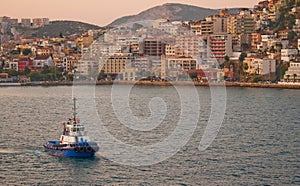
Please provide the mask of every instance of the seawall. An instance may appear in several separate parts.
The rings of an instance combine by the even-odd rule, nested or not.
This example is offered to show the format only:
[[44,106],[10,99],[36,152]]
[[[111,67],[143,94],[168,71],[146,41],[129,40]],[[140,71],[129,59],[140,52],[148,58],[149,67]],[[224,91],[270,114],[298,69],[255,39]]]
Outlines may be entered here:
[[[151,86],[170,86],[174,85],[179,86],[202,86],[206,87],[211,86],[224,86],[224,83],[217,83],[199,82],[181,81],[171,82],[143,81],[99,81],[95,82],[85,81],[76,81],[75,83],[78,85],[110,85],[115,84],[130,85]],[[291,89],[300,89],[300,84],[274,84],[256,83],[234,82],[225,82],[226,87],[239,87],[260,88],[272,88]],[[72,86],[73,82],[28,82],[26,83],[22,83],[19,85],[24,86]]]

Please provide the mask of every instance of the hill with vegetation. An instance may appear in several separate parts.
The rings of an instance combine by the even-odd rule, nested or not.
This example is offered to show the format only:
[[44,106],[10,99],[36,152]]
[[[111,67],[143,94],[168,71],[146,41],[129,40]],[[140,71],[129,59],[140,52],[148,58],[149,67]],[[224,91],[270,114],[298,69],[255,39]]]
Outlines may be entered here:
[[114,21],[110,24],[107,26],[114,26],[127,23],[146,20],[155,20],[161,18],[165,18],[171,20],[169,21],[173,21],[194,20],[195,21],[203,19],[208,16],[219,13],[218,12],[218,10],[211,9],[198,7],[196,6],[182,4],[174,3],[168,3],[163,5],[154,7],[144,11],[136,15],[134,15],[122,17]]
[[34,37],[52,37],[67,36],[75,34],[81,34],[86,32],[89,30],[97,30],[102,29],[102,28],[96,25],[75,21],[53,21],[48,25],[46,25],[42,27],[36,28],[21,28],[23,27],[18,28],[18,30],[21,34],[29,37],[33,36]]

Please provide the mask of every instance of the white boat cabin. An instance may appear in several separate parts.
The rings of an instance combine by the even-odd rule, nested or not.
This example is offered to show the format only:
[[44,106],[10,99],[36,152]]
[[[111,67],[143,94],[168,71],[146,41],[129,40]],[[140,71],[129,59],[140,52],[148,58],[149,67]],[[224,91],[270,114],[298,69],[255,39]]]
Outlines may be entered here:
[[85,131],[85,127],[77,121],[78,122],[70,122],[72,123],[71,125],[69,121],[68,124],[64,124],[64,128],[63,133],[60,138],[60,144],[65,144],[80,143],[89,142],[90,140],[87,134],[87,131]]

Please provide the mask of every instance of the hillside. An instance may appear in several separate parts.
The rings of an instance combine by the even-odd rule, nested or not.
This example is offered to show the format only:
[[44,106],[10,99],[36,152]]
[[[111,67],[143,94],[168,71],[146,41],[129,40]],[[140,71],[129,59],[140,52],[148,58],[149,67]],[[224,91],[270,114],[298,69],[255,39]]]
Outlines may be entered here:
[[172,21],[191,20],[199,20],[203,19],[208,16],[211,15],[218,13],[218,10],[211,9],[198,7],[196,6],[187,5],[175,3],[168,3],[163,5],[154,7],[144,11],[136,15],[126,16],[118,19],[114,21],[110,24],[108,26],[120,25],[121,24],[138,21],[145,20],[153,20],[161,18],[166,18]]
[[18,28],[18,30],[21,34],[26,36],[43,37],[57,37],[61,34],[64,36],[68,36],[74,34],[81,34],[91,29],[95,30],[96,29],[102,29],[101,27],[81,22],[73,21],[51,21],[50,24],[43,27],[31,29],[22,28]]

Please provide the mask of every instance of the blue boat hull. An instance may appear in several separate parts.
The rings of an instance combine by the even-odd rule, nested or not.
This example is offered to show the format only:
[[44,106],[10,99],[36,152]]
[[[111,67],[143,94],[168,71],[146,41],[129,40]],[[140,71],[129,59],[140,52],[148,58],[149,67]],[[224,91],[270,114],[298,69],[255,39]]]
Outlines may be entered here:
[[45,148],[46,151],[55,156],[68,157],[74,157],[85,158],[92,157],[94,156],[96,152],[76,152],[73,150],[57,150],[53,149]]
[[63,144],[61,144],[57,141],[49,141],[48,143],[44,145],[45,151],[46,151],[55,156],[69,157],[88,158],[94,156],[95,154],[99,149],[98,145],[95,143],[93,142],[85,143],[67,144],[69,145]]

